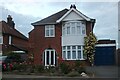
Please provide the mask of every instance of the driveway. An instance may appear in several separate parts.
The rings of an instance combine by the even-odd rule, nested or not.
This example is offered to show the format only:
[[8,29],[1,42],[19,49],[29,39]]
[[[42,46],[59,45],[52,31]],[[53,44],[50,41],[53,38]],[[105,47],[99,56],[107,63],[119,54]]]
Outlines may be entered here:
[[107,78],[105,77],[112,78],[117,78],[119,73],[118,74],[119,70],[117,66],[95,66],[93,67],[86,67],[87,72],[93,73],[91,72],[93,72],[95,77],[100,77]]

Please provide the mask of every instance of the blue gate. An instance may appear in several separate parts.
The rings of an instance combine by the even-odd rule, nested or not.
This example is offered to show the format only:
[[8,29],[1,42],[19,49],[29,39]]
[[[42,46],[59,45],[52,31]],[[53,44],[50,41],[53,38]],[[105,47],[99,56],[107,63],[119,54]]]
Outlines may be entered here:
[[96,47],[95,54],[95,58],[94,56],[95,60],[94,63],[96,66],[107,65],[105,66],[110,65],[114,65],[115,63],[115,50],[116,50],[115,46],[105,46],[99,47],[100,46]]

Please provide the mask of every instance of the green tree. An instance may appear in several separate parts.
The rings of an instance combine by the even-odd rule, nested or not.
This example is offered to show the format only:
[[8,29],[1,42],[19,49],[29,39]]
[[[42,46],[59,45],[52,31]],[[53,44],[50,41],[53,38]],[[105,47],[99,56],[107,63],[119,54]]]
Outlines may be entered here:
[[84,39],[84,55],[86,55],[88,62],[89,60],[90,65],[93,65],[94,63],[94,56],[95,50],[95,46],[97,42],[97,39],[93,32],[90,32],[89,35],[87,35]]

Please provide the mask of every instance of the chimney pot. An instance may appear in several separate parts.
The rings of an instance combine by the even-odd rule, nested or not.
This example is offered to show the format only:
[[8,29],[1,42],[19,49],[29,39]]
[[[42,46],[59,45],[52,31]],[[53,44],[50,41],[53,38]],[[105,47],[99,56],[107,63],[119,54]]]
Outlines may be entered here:
[[14,28],[15,24],[13,20],[12,22],[12,18],[11,15],[8,15],[7,20],[7,24],[12,28]]
[[70,9],[72,8],[76,9],[76,6],[73,4],[71,4]]

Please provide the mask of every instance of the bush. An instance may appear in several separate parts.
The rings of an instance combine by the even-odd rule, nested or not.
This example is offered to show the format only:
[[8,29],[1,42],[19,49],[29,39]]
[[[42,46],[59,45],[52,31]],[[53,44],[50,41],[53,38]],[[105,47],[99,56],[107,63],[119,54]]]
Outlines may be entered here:
[[69,73],[66,75],[70,77],[80,76],[80,75],[77,71],[73,71]]
[[44,66],[42,65],[36,65],[35,68],[36,71],[39,72],[44,72]]
[[25,64],[14,64],[13,66],[13,70],[17,70],[21,72],[22,71],[26,71],[27,69],[27,65]]
[[83,65],[84,65],[83,62],[79,61],[76,61],[75,64],[75,70],[79,73],[85,72],[85,69]]
[[70,65],[68,65],[65,63],[61,63],[60,66],[61,72],[65,74],[68,74],[71,70],[69,66]]
[[56,69],[54,68],[56,67],[50,66],[44,70],[47,70],[45,71],[51,73],[55,73]]
[[86,72],[85,68],[83,67],[77,67],[76,70],[78,73]]

